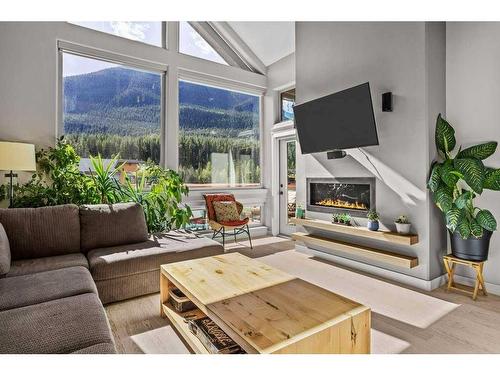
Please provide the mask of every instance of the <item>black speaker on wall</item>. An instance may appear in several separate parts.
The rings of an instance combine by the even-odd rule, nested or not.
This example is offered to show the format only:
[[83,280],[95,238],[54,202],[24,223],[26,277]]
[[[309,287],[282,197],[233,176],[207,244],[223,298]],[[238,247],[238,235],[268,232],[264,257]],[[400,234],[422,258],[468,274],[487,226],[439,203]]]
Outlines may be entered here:
[[387,92],[382,94],[382,111],[385,112],[392,112],[393,110],[393,103],[392,92]]

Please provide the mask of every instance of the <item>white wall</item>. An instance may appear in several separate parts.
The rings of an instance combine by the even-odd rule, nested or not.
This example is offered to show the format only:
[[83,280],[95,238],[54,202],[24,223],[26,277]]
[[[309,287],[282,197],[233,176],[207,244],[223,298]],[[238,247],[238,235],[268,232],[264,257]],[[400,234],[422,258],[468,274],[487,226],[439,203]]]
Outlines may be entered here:
[[[447,24],[446,57],[446,93],[447,99],[446,108],[447,118],[456,130],[457,146],[461,144],[465,146],[476,143],[492,140],[500,141],[500,23],[479,22],[451,22]],[[500,291],[500,234],[497,232],[492,235],[489,259],[485,267],[485,278],[487,283],[496,284],[496,290]],[[489,209],[500,224],[500,192],[486,190],[480,198],[476,200],[477,206]],[[485,161],[485,165],[500,168],[500,149],[496,154]],[[459,269],[458,274],[471,275]]]
[[[431,259],[436,262],[439,243],[433,243],[429,236],[430,215],[429,196],[426,189],[426,183],[430,157],[429,144],[429,132],[435,121],[436,111],[444,111],[444,58],[434,55],[445,48],[444,23],[430,27],[424,22],[395,23],[391,22],[367,22],[357,23],[335,22],[296,22],[296,84],[297,102],[300,103],[369,81],[371,87],[380,145],[363,148],[367,156],[356,150],[350,156],[340,160],[327,160],[326,153],[303,155],[297,160],[297,195],[299,203],[305,204],[306,187],[305,183],[306,177],[361,177],[378,175],[376,202],[382,223],[393,229],[393,219],[402,214],[408,215],[412,221],[414,231],[418,233],[420,242],[416,245],[403,247],[385,246],[369,241],[359,241],[369,245],[418,256],[420,265],[412,270],[392,268],[383,264],[371,263],[378,266],[425,280],[429,280],[442,274],[440,268],[430,266]],[[381,94],[392,90],[394,97],[394,109],[393,113],[381,111]],[[432,96],[443,96],[437,104],[430,107],[428,99]],[[330,220],[330,215],[309,212],[309,216]],[[430,40],[434,40],[435,45],[431,45]],[[433,66],[431,73],[428,66]]]

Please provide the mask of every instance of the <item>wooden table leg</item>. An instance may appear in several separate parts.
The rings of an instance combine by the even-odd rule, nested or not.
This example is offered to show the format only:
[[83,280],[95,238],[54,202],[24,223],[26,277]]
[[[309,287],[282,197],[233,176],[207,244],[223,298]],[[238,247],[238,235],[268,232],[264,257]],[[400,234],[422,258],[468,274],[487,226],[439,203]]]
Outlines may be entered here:
[[163,304],[167,302],[169,295],[169,281],[167,277],[160,271],[160,316],[162,317],[166,317],[166,316],[163,309]]

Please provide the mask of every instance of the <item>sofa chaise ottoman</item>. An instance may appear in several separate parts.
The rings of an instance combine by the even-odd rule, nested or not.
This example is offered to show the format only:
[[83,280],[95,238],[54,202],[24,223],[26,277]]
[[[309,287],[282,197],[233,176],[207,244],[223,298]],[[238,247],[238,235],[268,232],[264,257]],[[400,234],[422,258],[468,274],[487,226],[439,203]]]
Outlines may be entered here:
[[142,207],[133,203],[111,205],[66,205],[38,208],[14,209],[0,209],[0,353],[116,353],[114,341],[103,306],[105,304],[159,291],[159,268],[161,264],[224,253],[223,247],[218,242],[183,231],[175,231],[153,235],[148,234]]

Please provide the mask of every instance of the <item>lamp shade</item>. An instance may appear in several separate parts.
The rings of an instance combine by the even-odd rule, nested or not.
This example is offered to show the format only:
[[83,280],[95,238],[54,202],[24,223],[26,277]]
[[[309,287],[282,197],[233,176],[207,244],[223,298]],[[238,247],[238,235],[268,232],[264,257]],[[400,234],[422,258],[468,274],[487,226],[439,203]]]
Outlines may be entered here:
[[4,142],[0,141],[0,170],[9,171],[7,170],[18,171],[36,171],[35,145],[31,144],[12,142]]

